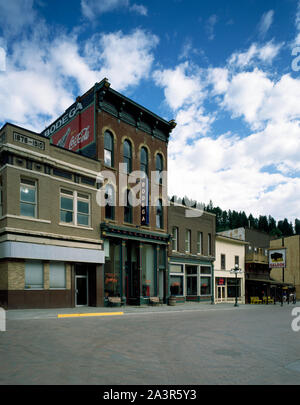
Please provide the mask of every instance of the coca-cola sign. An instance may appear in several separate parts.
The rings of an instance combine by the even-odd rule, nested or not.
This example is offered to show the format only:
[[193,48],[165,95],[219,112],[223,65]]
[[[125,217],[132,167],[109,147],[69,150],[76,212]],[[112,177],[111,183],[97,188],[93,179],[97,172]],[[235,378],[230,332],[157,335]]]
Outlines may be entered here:
[[87,108],[83,111],[78,114],[66,125],[65,125],[51,136],[51,141],[53,144],[75,152],[84,149],[94,141],[94,104]]

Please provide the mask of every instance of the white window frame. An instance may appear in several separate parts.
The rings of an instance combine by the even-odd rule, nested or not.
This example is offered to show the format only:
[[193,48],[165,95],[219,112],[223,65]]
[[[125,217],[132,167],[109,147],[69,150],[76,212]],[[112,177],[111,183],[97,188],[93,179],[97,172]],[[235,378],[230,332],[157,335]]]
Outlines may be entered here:
[[[178,250],[178,227],[174,226],[172,229],[172,250],[173,252],[177,252]],[[175,250],[174,248],[175,246]]]
[[[37,218],[37,181],[33,179],[31,179],[21,178],[20,183],[20,200],[19,198],[20,204],[20,216],[28,218]],[[21,190],[22,186],[35,191],[35,201],[33,202],[22,201],[21,196]],[[32,216],[22,215],[21,210],[21,204],[25,204],[29,205],[34,206],[34,216]]]
[[[185,236],[185,252],[187,253],[191,253],[191,231],[190,229],[186,229]],[[188,250],[187,248],[188,246]]]
[[199,231],[197,233],[197,254],[202,255],[203,253],[203,232]]
[[[171,276],[175,276],[182,277],[183,293],[182,295],[177,295],[175,296],[182,297],[186,296],[186,287],[185,272],[185,268],[184,264],[180,263],[170,263],[170,286],[171,284]],[[181,272],[172,272],[172,266],[180,266],[181,268]]]
[[[70,190],[66,188],[61,188],[60,190],[59,201],[59,206],[60,210],[59,211],[60,215],[59,219],[61,225],[72,225],[84,228],[89,228],[91,225],[91,202],[90,195],[76,190]],[[78,223],[78,213],[79,215],[77,204],[78,206],[78,201],[88,202],[89,212],[88,214],[82,213],[79,214],[84,215],[88,217],[88,224],[82,224]],[[70,210],[62,209],[61,204],[61,197],[63,197],[64,195],[65,197],[73,200],[73,209],[71,212]],[[63,222],[61,219],[61,211],[68,211],[73,213],[73,218],[72,222]],[[84,194],[87,198],[82,197]]]

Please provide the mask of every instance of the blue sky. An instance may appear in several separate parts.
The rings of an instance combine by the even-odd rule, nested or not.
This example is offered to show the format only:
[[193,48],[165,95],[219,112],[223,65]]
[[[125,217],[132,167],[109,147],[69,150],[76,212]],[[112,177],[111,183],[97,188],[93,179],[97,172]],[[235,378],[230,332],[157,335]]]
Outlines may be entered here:
[[174,118],[177,123],[169,144],[169,194],[188,197],[207,203],[211,200],[224,209],[233,209],[256,215],[271,215],[278,219],[286,217],[290,220],[299,217],[300,183],[300,72],[296,58],[300,51],[300,3],[296,0],[259,1],[255,0],[232,1],[160,0],[51,0],[0,0],[0,127],[7,121],[39,132],[66,109],[74,99],[104,77],[108,78],[112,87],[168,120]]

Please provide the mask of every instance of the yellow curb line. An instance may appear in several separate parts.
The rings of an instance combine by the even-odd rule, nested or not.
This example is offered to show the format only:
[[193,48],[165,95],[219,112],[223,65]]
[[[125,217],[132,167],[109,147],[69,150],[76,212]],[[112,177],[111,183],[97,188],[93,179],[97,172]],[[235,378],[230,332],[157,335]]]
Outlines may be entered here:
[[91,313],[73,314],[58,314],[57,317],[60,318],[80,317],[84,317],[101,316],[109,316],[124,315],[124,312],[112,312],[108,313]]

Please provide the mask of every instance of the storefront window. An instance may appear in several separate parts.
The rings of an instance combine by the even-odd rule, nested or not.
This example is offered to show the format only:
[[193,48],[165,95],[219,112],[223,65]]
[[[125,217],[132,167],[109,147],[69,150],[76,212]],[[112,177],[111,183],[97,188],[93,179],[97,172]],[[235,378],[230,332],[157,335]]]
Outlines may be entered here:
[[146,297],[150,297],[155,295],[155,281],[154,270],[155,272],[154,263],[154,250],[152,245],[143,245],[142,248],[141,258],[142,276],[142,296]]
[[227,296],[231,298],[235,298],[236,296],[236,287],[237,289],[237,295],[239,298],[240,294],[240,279],[238,278],[236,279],[232,278],[228,278],[227,281]]
[[172,295],[183,296],[184,292],[184,280],[183,265],[177,265],[173,264],[175,265],[170,265],[170,294]]
[[121,246],[117,244],[114,244],[110,242],[109,247],[109,257],[106,257],[105,268],[105,296],[117,297],[120,296],[120,252]]
[[211,295],[211,277],[202,277],[202,275],[200,279],[201,291],[201,295]]
[[182,296],[183,294],[183,275],[181,276],[175,276],[171,275],[170,278],[170,289],[171,295],[175,295]]
[[186,266],[186,274],[187,290],[186,292],[188,296],[192,296],[190,295],[196,296],[197,294],[197,266]]

